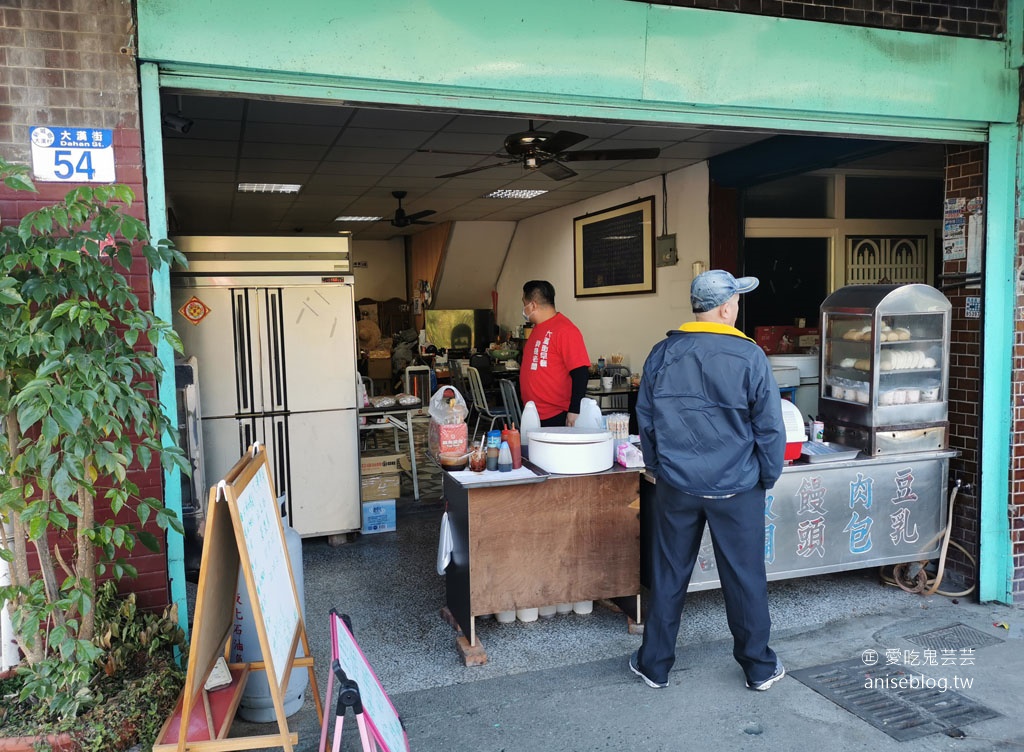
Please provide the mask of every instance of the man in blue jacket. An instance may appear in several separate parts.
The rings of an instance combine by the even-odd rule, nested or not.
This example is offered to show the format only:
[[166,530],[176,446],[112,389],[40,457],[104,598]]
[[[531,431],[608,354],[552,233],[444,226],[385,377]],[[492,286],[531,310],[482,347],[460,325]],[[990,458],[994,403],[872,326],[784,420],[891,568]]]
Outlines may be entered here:
[[652,510],[651,592],[641,648],[630,658],[630,669],[652,687],[665,687],[675,659],[675,648],[687,590],[706,521],[710,529],[730,629],[734,639],[734,656],[744,672],[748,689],[767,690],[786,673],[769,643],[770,626],[764,553],[764,494],[781,475],[786,441],[779,390],[765,353],[735,327],[740,297],[758,286],[756,277],[737,278],[724,270],[711,270],[696,277],[691,286],[691,302],[696,321],[682,325],[655,346],[645,362],[636,408],[644,460],[657,482]]

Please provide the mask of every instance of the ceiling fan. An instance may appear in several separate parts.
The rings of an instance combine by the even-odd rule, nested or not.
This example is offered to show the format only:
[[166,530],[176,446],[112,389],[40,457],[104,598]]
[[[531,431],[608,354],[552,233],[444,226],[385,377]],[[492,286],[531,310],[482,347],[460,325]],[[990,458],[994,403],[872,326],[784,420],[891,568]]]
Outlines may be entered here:
[[407,191],[393,191],[392,196],[398,200],[398,206],[393,217],[390,221],[391,225],[398,228],[404,228],[413,224],[432,224],[433,222],[422,219],[437,212],[434,210],[425,210],[409,214],[406,213],[402,206],[402,199],[406,197]]
[[505,154],[499,153],[455,152],[420,148],[420,152],[459,154],[478,154],[482,156],[511,157],[504,161],[440,175],[436,178],[450,178],[506,165],[521,164],[525,170],[537,170],[555,180],[564,180],[578,174],[562,163],[580,161],[653,159],[660,155],[660,148],[586,150],[565,151],[571,147],[587,139],[586,135],[568,131],[549,132],[534,130],[534,120],[529,120],[529,130],[509,135],[504,142]]

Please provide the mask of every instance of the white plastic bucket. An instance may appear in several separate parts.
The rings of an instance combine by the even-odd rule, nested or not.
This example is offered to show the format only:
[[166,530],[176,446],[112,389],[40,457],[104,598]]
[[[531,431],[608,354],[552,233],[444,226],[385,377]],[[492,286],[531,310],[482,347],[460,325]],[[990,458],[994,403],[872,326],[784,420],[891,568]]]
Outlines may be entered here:
[[530,461],[549,473],[564,474],[581,474],[601,472],[612,467],[614,460],[614,445],[612,434],[607,431],[583,431],[567,427],[541,428],[532,433],[530,441]]

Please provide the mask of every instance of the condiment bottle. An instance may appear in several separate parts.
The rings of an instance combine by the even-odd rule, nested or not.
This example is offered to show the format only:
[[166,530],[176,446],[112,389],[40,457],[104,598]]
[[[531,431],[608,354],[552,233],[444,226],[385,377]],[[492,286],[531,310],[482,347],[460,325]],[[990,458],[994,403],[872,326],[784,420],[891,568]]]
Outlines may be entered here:
[[507,441],[503,441],[501,444],[497,464],[497,469],[501,472],[510,472],[512,469],[512,455]]
[[487,458],[487,470],[497,470],[497,462],[501,441],[501,431],[494,429],[487,432],[486,436]]
[[513,469],[518,469],[522,466],[521,437],[518,430],[514,426],[510,428],[506,426],[502,432],[502,440],[508,443],[511,454]]

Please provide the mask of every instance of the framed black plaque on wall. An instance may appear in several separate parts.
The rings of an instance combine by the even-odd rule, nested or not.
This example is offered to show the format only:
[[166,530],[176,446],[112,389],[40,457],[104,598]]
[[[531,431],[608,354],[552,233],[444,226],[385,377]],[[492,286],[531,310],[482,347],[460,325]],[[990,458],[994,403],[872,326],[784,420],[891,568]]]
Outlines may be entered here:
[[582,297],[655,292],[654,233],[654,197],[650,196],[635,201],[574,219],[575,275],[575,296]]

